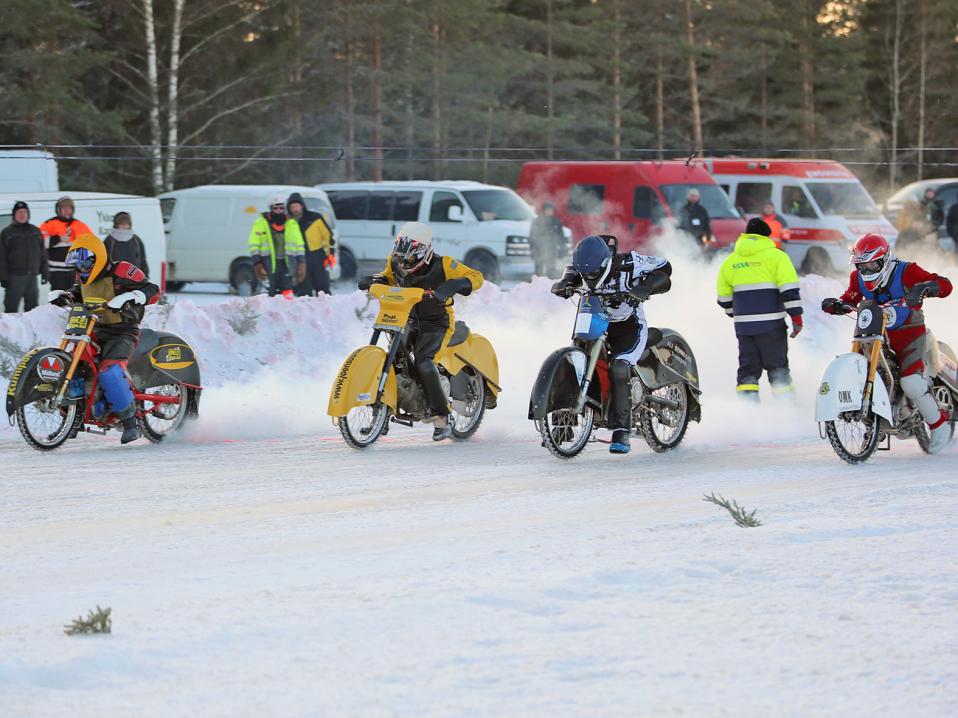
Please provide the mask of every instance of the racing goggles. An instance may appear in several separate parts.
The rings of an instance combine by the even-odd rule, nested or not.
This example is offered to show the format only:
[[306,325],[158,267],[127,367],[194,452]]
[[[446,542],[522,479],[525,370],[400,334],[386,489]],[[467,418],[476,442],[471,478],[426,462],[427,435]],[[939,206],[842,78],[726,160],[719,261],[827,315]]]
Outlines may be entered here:
[[417,241],[408,239],[404,237],[397,241],[394,253],[397,257],[401,268],[407,272],[412,272],[417,270],[428,261],[429,247]]
[[65,263],[67,267],[72,267],[83,276],[89,275],[93,268],[96,260],[95,254],[86,248],[78,248],[69,251]]
[[595,288],[605,277],[612,258],[611,256],[604,260],[595,271],[582,274],[583,278],[591,288]]
[[855,264],[856,269],[863,275],[876,275],[881,272],[885,264],[885,257]]

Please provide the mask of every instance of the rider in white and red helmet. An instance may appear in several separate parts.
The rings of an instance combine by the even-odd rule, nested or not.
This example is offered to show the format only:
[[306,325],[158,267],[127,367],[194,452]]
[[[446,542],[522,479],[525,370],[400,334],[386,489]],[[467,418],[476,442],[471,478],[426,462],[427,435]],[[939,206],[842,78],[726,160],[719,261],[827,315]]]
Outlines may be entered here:
[[854,243],[850,262],[855,268],[851,273],[849,286],[840,298],[826,298],[822,304],[823,311],[832,314],[847,314],[864,299],[873,300],[888,309],[891,318],[887,325],[888,341],[899,362],[901,388],[916,406],[931,428],[931,452],[940,451],[951,438],[950,414],[939,407],[929,390],[928,382],[923,374],[927,335],[922,308],[925,297],[946,297],[952,292],[952,283],[946,278],[923,269],[918,264],[897,259],[886,239],[879,234],[866,234]]

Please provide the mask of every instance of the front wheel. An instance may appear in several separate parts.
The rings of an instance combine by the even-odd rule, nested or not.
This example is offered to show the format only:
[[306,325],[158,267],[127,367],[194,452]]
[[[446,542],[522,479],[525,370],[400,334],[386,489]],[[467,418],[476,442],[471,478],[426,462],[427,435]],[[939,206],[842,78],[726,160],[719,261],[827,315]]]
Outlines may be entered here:
[[52,407],[52,399],[46,398],[17,407],[15,414],[18,427],[23,437],[29,445],[38,450],[49,451],[57,448],[74,435],[74,431],[82,420],[83,412],[79,410],[84,405],[75,403],[57,408]]
[[850,412],[836,420],[825,422],[826,434],[832,447],[840,458],[850,464],[862,463],[868,459],[877,449],[880,437],[879,424],[879,415],[869,412]]
[[[658,453],[666,452],[678,446],[684,437],[689,423],[689,400],[688,389],[684,383],[673,383],[650,392],[649,405],[642,409],[639,424],[640,432],[652,450]],[[661,398],[661,402],[655,400]]]
[[543,419],[537,423],[542,439],[542,444],[555,456],[562,459],[571,459],[578,455],[584,448],[591,437],[594,421],[594,415],[592,407],[584,407],[582,414],[577,414],[571,409],[560,409],[547,413]]
[[351,408],[346,416],[341,417],[339,421],[339,429],[346,443],[353,448],[362,449],[372,445],[382,434],[387,424],[389,417],[389,408],[383,404],[379,403],[372,405],[366,405]]
[[190,413],[195,413],[195,409],[192,410],[192,396],[190,391],[187,387],[177,384],[170,384],[145,389],[142,393],[170,399],[170,403],[164,402],[156,403],[146,400],[138,403],[138,409],[139,421],[142,433],[148,440],[154,443],[159,443],[169,434],[179,429]]

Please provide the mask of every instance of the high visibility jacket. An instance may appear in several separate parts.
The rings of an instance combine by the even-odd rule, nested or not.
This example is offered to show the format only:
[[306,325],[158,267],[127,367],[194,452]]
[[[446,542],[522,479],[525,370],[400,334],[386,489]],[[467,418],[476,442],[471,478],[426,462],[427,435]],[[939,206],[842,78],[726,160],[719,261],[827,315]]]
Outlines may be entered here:
[[720,269],[717,281],[718,303],[735,322],[736,334],[746,336],[762,334],[783,326],[785,316],[800,317],[802,310],[797,273],[788,255],[775,247],[774,243],[770,238],[752,234],[742,234],[736,242],[734,252],[726,258]]
[[770,236],[777,248],[781,249],[781,240],[788,237],[785,234],[786,224],[783,219],[776,214],[768,215],[763,214],[759,217],[768,224],[771,231]]
[[[265,214],[257,218],[253,225],[249,238],[248,251],[254,262],[261,262],[268,267],[270,272],[275,272],[277,260],[269,221]],[[295,268],[296,261],[305,261],[305,244],[299,225],[293,217],[287,217],[284,226],[284,239],[287,268],[292,272]]]
[[[397,260],[391,254],[382,275],[389,286],[416,287],[426,290],[435,290],[448,280],[466,279],[472,287],[468,292],[460,292],[466,294],[479,288],[483,282],[482,273],[465,265],[452,257],[435,255],[428,266],[416,274],[403,276],[395,267]],[[450,332],[454,330],[455,320],[452,298],[441,304],[436,301],[423,301],[414,308],[411,316],[421,321],[445,324]]]
[[324,251],[327,256],[331,254],[331,251],[335,244],[331,230],[326,220],[322,214],[307,210],[298,221],[305,243],[307,252]]
[[85,234],[93,234],[92,230],[83,222],[75,218],[65,221],[57,217],[53,217],[41,224],[39,228],[43,236],[46,248],[49,266],[49,270],[53,272],[74,272],[72,268],[66,266],[66,258],[73,240]]

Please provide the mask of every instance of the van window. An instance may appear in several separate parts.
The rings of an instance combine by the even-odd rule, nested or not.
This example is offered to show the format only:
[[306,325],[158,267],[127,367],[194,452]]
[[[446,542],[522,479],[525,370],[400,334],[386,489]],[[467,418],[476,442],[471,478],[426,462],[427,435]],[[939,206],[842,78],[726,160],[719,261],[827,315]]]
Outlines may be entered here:
[[322,199],[318,197],[305,196],[304,198],[307,209],[314,211],[322,215],[328,226],[332,229],[336,226],[332,207]]
[[509,220],[516,221],[534,220],[535,215],[529,206],[514,191],[507,189],[491,189],[489,190],[468,190],[463,192],[466,201],[479,221]]
[[575,184],[570,187],[569,194],[568,206],[567,210],[569,214],[593,214],[602,215],[605,185],[581,184]]
[[376,191],[370,193],[367,213],[367,219],[371,221],[387,221],[391,219],[394,193],[385,191]]
[[176,200],[175,198],[162,198],[160,202],[162,217],[164,223],[169,223],[172,218]]
[[415,221],[419,219],[419,213],[422,196],[422,192],[403,191],[395,192],[395,198],[393,210],[393,219],[398,222]]
[[657,222],[661,220],[664,214],[662,210],[661,204],[651,187],[636,187],[634,192],[633,207],[633,215],[637,218],[650,220],[653,222]]
[[942,205],[943,211],[947,214],[951,207],[958,203],[958,185],[954,186],[949,186],[939,190],[935,198],[940,201]]
[[192,197],[184,200],[185,205],[183,223],[190,226],[212,226],[223,227],[229,225],[229,211],[231,204],[231,200],[224,198],[212,198]]
[[747,214],[761,214],[765,204],[771,201],[772,195],[772,183],[768,182],[740,182],[737,187],[735,201],[735,205],[740,212]]
[[686,203],[689,192],[693,189],[699,190],[700,200],[712,219],[740,218],[740,214],[733,206],[727,194],[717,184],[666,184],[659,187],[674,215],[678,217]]
[[818,219],[817,215],[802,187],[785,185],[782,189],[781,202],[781,211],[785,214],[796,216],[803,218]]
[[430,222],[449,222],[448,215],[448,211],[450,207],[457,206],[463,209],[463,204],[457,195],[450,192],[438,191],[433,194],[430,210]]
[[857,182],[810,182],[807,186],[818,206],[825,215],[848,217],[876,217],[880,214],[878,209],[862,185]]
[[334,211],[338,220],[366,220],[369,191],[353,190],[329,190],[327,194],[333,206]]

